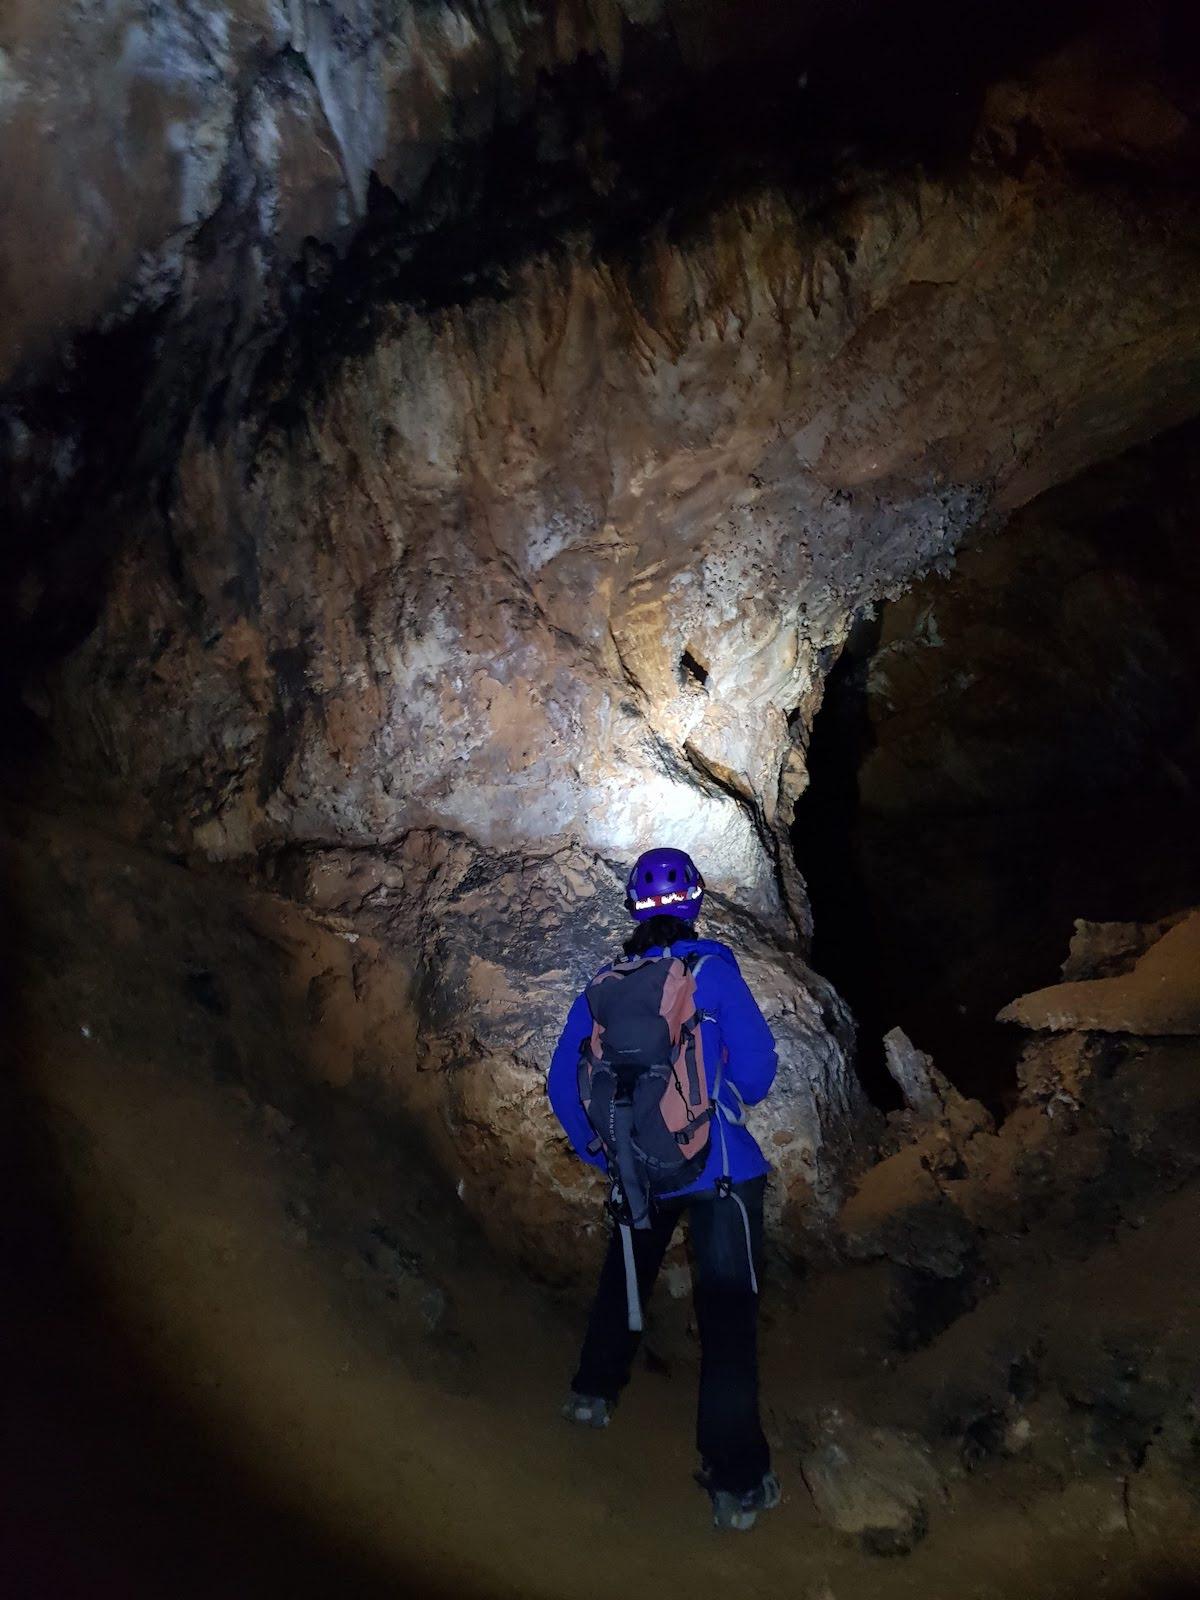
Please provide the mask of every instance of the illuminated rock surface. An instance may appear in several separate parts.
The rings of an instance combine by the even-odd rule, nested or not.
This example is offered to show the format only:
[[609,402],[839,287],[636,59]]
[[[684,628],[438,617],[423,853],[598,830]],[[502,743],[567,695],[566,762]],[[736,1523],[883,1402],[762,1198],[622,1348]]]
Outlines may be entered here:
[[[1195,787],[1195,417],[1200,410],[1196,28],[1179,6],[999,8],[602,0],[555,4],[268,0],[28,4],[0,21],[0,492],[8,926],[25,1003],[12,1013],[52,1199],[10,1210],[35,1262],[56,1211],[188,1418],[203,1414],[284,1504],[386,1556],[388,1594],[414,1561],[459,1593],[657,1594],[665,1553],[685,1589],[847,1598],[961,1592],[968,1571],[1006,1597],[1115,1586],[1167,1552],[1195,1573],[1197,1195],[1194,890],[1170,848]],[[569,997],[625,932],[621,879],[637,849],[659,838],[694,849],[710,885],[705,931],[730,940],[781,1044],[780,1083],[753,1123],[772,1159],[764,1369],[788,1496],[754,1556],[711,1553],[680,1456],[694,1355],[680,1252],[653,1313],[644,1390],[585,1461],[550,1426],[603,1227],[598,1180],[569,1156],[543,1097],[543,1071]],[[833,794],[895,827],[876,857],[899,992],[859,1019],[894,1070],[873,1109],[855,1071],[852,1017],[809,937],[851,885],[802,809],[822,723],[857,660],[869,734]],[[1132,909],[1096,907],[1067,873],[1043,894],[1030,862],[1057,864],[1045,816],[1065,793],[1096,856],[1156,880]],[[108,1345],[47,1293],[53,1419],[103,1398]],[[995,1009],[1014,1002],[1007,1076],[919,1018]],[[287,1583],[229,1566],[206,1592],[375,1592],[334,1558]],[[195,1502],[220,1553],[223,1521],[176,1462],[137,1518],[147,1537]],[[26,1527],[78,1526],[55,1498],[76,1482],[74,1443],[66,1449]],[[1132,827],[1102,807],[1124,784],[1149,796]],[[601,1557],[661,1494],[662,1526]],[[847,943],[851,977],[876,930],[861,917]],[[1078,917],[1066,980],[1047,988]],[[1024,907],[1054,905],[1027,940]],[[985,835],[978,877],[960,845]],[[51,1464],[58,1434],[28,1427]]]
[[[18,668],[62,779],[129,838],[309,891],[326,852],[357,851],[361,872],[404,882],[381,930],[426,976],[415,990],[419,1047],[457,1059],[471,1040],[474,1120],[521,1139],[566,991],[611,943],[621,920],[614,875],[637,850],[662,836],[696,852],[717,895],[758,920],[737,941],[782,1037],[785,1071],[770,1129],[795,1187],[833,1196],[866,1109],[850,1071],[838,1008],[787,945],[810,917],[787,839],[812,715],[855,610],[891,592],[1049,484],[1185,415],[1195,402],[1200,335],[1195,206],[1170,175],[1186,166],[1188,121],[1171,96],[1113,56],[1068,50],[1053,72],[990,90],[953,175],[844,166],[816,192],[764,183],[606,244],[604,163],[523,143],[509,157],[516,207],[533,205],[529,171],[580,197],[518,245],[481,201],[474,243],[459,238],[444,184],[485,159],[490,128],[527,128],[533,75],[597,50],[618,73],[619,8],[600,5],[583,31],[403,6],[386,28],[365,4],[332,33],[323,7],[160,12],[114,56],[102,31],[34,32],[10,51],[11,149],[69,96],[92,52],[104,69],[72,114],[138,115],[134,162],[107,169],[112,214],[138,194],[142,288],[110,250],[105,270],[126,275],[113,339],[162,302],[143,344],[157,374],[132,405],[159,451],[147,492],[80,503],[106,436],[98,418],[39,411],[38,388],[16,389],[8,417],[16,500],[17,628],[31,637]],[[37,561],[46,520],[66,522],[83,571],[111,548],[94,590]],[[300,237],[347,241],[373,172],[388,186],[342,265]],[[63,205],[77,231],[103,210],[83,203],[99,153],[74,170]],[[1137,188],[1087,177],[1099,149],[1161,182]],[[14,348],[45,342],[35,298]],[[18,197],[37,195],[36,164],[10,167]],[[44,660],[65,615],[82,636]],[[20,65],[36,59],[50,77],[35,95]],[[446,110],[463,95],[478,121],[464,129]],[[43,321],[62,322],[51,272]],[[297,851],[312,870],[286,876]]]

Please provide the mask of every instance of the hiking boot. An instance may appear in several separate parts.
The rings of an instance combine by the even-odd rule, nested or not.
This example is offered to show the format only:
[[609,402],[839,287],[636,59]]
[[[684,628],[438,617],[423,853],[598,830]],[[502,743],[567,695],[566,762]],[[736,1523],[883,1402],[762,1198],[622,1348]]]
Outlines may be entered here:
[[572,1392],[561,1409],[562,1416],[567,1420],[578,1425],[596,1428],[603,1428],[608,1426],[616,1403],[602,1397],[582,1395]]
[[754,1527],[759,1512],[775,1508],[781,1500],[781,1485],[773,1472],[768,1472],[756,1487],[742,1494],[713,1488],[704,1470],[696,1477],[708,1491],[712,1500],[714,1526],[721,1531],[748,1531]]

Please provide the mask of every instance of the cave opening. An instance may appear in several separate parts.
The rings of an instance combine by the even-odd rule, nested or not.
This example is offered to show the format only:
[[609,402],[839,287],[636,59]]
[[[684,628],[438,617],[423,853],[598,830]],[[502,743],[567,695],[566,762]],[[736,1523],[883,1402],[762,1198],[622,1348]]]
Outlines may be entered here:
[[1192,903],[1200,887],[1196,821],[1200,774],[1200,656],[1195,625],[1200,589],[1195,535],[1200,431],[1191,423],[1085,473],[1013,515],[1003,531],[963,552],[949,576],[932,575],[855,623],[827,683],[808,749],[809,788],[796,804],[793,844],[814,910],[813,962],[847,999],[859,1025],[858,1073],[875,1102],[889,1110],[900,1102],[884,1064],[882,1035],[899,1025],[959,1088],[1001,1113],[1012,1104],[1022,1036],[994,1018],[1011,997],[1057,981],[1076,922],[1153,923]]

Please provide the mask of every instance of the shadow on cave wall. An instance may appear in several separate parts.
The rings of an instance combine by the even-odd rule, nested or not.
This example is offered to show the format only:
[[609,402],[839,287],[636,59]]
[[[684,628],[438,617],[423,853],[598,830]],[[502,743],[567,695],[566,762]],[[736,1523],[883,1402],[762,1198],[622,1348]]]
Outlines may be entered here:
[[810,789],[797,805],[794,846],[812,898],[815,922],[814,963],[845,995],[860,1022],[862,1078],[881,1105],[896,1103],[882,1060],[881,1035],[897,1023],[963,1088],[1001,1111],[1012,1098],[1021,1034],[993,1022],[997,1009],[1025,990],[1056,982],[1076,920],[1148,921],[1200,901],[1200,854],[1195,843],[1200,774],[1197,509],[1200,504],[1200,427],[1190,424],[1043,497],[1014,517],[1003,535],[963,554],[951,579],[927,579],[856,627],[828,683],[809,751]]

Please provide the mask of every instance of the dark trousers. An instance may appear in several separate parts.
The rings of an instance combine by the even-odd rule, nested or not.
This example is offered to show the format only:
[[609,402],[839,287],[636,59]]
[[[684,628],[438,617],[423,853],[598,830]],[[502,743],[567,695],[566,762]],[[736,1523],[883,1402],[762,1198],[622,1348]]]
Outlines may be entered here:
[[[758,1298],[753,1289],[742,1208],[730,1197],[718,1197],[711,1191],[699,1196],[655,1204],[649,1229],[633,1231],[635,1259],[642,1302],[647,1304],[666,1250],[682,1214],[688,1212],[692,1257],[694,1307],[702,1345],[696,1444],[714,1487],[740,1494],[756,1487],[770,1467],[769,1451],[759,1420],[757,1342]],[[572,1387],[575,1392],[614,1401],[629,1379],[640,1336],[629,1331],[623,1252],[619,1232],[614,1226]],[[761,1258],[765,1176],[732,1186],[746,1208],[755,1263]]]

